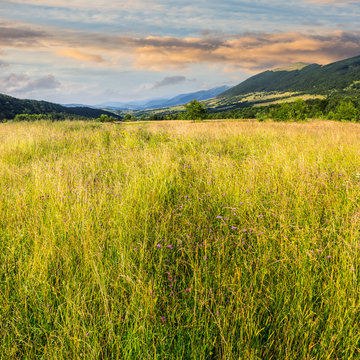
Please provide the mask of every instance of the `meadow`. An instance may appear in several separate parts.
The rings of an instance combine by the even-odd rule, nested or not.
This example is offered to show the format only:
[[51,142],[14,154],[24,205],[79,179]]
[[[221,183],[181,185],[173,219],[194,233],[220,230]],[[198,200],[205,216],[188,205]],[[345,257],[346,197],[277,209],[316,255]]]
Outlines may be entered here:
[[327,121],[296,123],[248,122],[244,121],[164,122],[125,124],[104,124],[93,122],[39,122],[30,123],[3,123],[0,128],[0,359],[360,359],[360,235],[360,124]]

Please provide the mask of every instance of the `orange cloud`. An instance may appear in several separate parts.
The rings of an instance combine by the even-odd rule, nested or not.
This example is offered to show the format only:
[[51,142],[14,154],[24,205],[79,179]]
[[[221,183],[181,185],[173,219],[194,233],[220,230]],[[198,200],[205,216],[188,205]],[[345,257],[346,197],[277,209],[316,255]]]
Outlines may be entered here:
[[159,38],[157,44],[141,46],[137,47],[134,51],[136,58],[134,66],[140,68],[158,70],[163,70],[170,67],[180,68],[199,63],[214,63],[223,64],[227,70],[236,68],[247,71],[255,72],[266,69],[298,62],[320,63],[324,64],[344,58],[360,54],[360,41],[358,36],[337,31],[325,36],[307,35],[295,32],[268,34],[248,34],[232,39],[209,43],[201,39],[183,39],[181,43],[162,44]]
[[119,66],[119,62],[130,64],[132,67],[157,71],[175,68],[179,69],[189,67],[195,64],[205,64],[209,66],[220,66],[229,71],[237,69],[242,71],[255,72],[275,67],[285,66],[296,62],[319,63],[324,64],[360,54],[360,32],[356,31],[351,32],[335,31],[325,34],[291,32],[269,33],[247,33],[235,35],[221,35],[212,37],[186,38],[150,36],[144,38],[126,35],[118,35],[102,33],[91,33],[82,31],[61,30],[57,28],[34,26],[27,24],[11,22],[2,23],[0,18],[0,47],[4,50],[8,49],[19,48],[23,51],[45,50],[81,61],[100,64],[106,62],[102,56],[92,53],[106,54],[107,64],[114,66]]
[[87,61],[99,63],[103,63],[106,61],[99,55],[97,55],[87,54],[74,49],[64,49],[57,51],[56,54],[67,57],[72,58],[79,61]]

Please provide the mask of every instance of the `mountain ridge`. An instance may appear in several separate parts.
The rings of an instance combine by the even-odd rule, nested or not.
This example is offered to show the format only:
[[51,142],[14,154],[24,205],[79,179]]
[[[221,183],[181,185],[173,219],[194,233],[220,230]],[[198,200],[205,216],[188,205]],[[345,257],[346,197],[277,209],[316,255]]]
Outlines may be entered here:
[[115,110],[142,110],[162,108],[172,106],[183,105],[194,99],[199,101],[203,100],[207,100],[220,94],[231,87],[225,85],[224,86],[213,88],[206,90],[202,90],[194,92],[180,94],[170,98],[165,98],[153,99],[142,101],[137,101],[125,103],[109,102],[103,103],[95,106],[99,108]]
[[350,58],[331,63],[326,65],[312,64],[305,66],[300,69],[290,70],[274,69],[276,70],[268,70],[253,76],[228,90],[218,95],[218,97],[229,97],[243,95],[258,92],[285,91],[325,94],[333,90],[342,90],[349,86],[355,81],[360,81],[360,55]]
[[13,119],[16,115],[23,114],[27,114],[31,115],[36,114],[51,114],[51,113],[72,115],[76,117],[99,118],[103,114],[118,118],[120,117],[110,112],[99,109],[95,109],[87,107],[66,107],[58,104],[45,101],[41,101],[25,99],[20,99],[4,94],[0,94],[0,121],[6,119]]

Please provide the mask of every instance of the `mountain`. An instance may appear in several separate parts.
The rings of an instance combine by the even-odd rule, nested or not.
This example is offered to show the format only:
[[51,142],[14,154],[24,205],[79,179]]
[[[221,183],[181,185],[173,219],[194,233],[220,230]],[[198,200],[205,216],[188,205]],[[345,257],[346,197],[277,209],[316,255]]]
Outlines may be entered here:
[[294,66],[283,69],[276,69],[263,72],[252,77],[219,95],[219,97],[232,97],[251,93],[266,92],[304,92],[312,94],[325,94],[333,90],[342,90],[349,87],[357,81],[360,81],[360,56],[351,58],[325,65],[313,64],[307,65],[303,63],[299,63]]
[[97,109],[86,107],[67,107],[52,103],[43,101],[29,100],[24,100],[1,94],[0,95],[0,121],[4,119],[13,119],[16,115],[21,114],[49,114],[53,113],[60,114],[65,114],[77,117],[98,118],[103,114],[110,116],[119,117],[112,113],[105,111]]
[[220,94],[229,89],[229,86],[220,86],[222,87],[213,88],[208,90],[204,90],[196,92],[181,94],[169,99],[155,99],[143,101],[139,101],[126,103],[116,102],[106,102],[96,106],[98,108],[102,108],[114,110],[140,110],[161,108],[186,104],[192,100],[195,99],[199,101],[209,99],[215,97]]
[[154,104],[152,106],[156,105],[156,107],[166,107],[186,104],[191,101],[195,99],[199,101],[206,100],[215,97],[220,94],[229,89],[229,87],[227,86],[221,86],[223,87],[212,88],[214,89],[200,91],[192,93],[186,94],[181,94],[177,96],[162,103]]
[[60,104],[60,105],[68,108],[79,107],[85,107],[94,109],[98,109],[100,108],[90,105],[81,104],[77,103],[72,103],[74,104]]

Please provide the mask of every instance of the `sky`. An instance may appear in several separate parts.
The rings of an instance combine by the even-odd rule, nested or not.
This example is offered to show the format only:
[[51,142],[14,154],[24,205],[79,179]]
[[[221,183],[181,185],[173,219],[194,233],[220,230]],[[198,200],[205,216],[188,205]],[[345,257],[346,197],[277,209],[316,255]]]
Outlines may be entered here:
[[175,95],[226,85],[232,86],[261,71],[290,65],[299,62],[325,64],[360,54],[360,0],[250,0],[246,1],[226,0],[165,0],[9,0],[0,0],[0,92],[17,97],[51,101],[64,104],[77,103],[93,105],[112,101],[124,102],[158,98],[168,98]]

